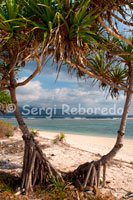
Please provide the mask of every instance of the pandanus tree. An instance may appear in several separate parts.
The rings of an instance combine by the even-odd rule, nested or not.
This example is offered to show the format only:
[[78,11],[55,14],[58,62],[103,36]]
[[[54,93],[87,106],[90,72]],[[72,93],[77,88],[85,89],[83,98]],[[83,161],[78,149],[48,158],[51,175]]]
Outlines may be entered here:
[[[118,97],[119,95],[120,90],[123,90],[125,94],[126,98],[123,112],[120,125],[118,132],[117,139],[115,144],[111,151],[105,155],[104,155],[97,161],[93,161],[90,163],[86,163],[80,166],[73,172],[67,175],[72,178],[73,176],[73,180],[79,180],[78,183],[80,188],[85,189],[88,184],[92,186],[95,185],[99,186],[99,182],[101,167],[103,167],[103,186],[105,185],[106,175],[106,167],[110,160],[114,158],[115,156],[123,146],[123,141],[125,133],[126,125],[129,111],[131,103],[131,100],[133,92],[133,66],[132,57],[130,54],[132,51],[131,45],[129,45],[126,43],[122,41],[117,41],[119,45],[119,49],[120,47],[123,52],[129,52],[129,54],[130,55],[122,55],[118,58],[115,57],[111,55],[110,56],[108,54],[108,52],[104,53],[99,52],[95,52],[96,54],[95,56],[94,54],[89,58],[90,64],[94,67],[96,76],[95,82],[99,80],[99,86],[103,88],[104,90],[108,90],[108,93],[114,98]],[[83,68],[80,68],[83,73],[88,74],[87,70]],[[103,80],[98,79],[100,78],[101,76]],[[108,59],[108,55],[109,57],[109,61]]]
[[[1,77],[0,82],[0,92],[5,90],[9,90],[12,102],[15,108],[14,113],[18,122],[20,128],[23,134],[23,138],[25,143],[25,147],[23,167],[22,176],[22,188],[25,188],[26,193],[27,192],[32,189],[32,185],[36,184],[36,182],[47,182],[50,176],[60,176],[58,172],[54,169],[47,159],[30,133],[23,119],[20,114],[16,97],[16,88],[24,85],[34,78],[37,73],[41,71],[41,66],[39,57],[40,41],[40,37],[43,44],[43,40],[41,36],[41,31],[43,30],[38,31],[34,30],[33,26],[31,26],[31,22],[29,19],[29,23],[27,26],[27,20],[25,20],[26,11],[24,6],[25,2],[20,2],[24,4],[19,6],[18,1],[14,0],[7,0],[2,2],[0,8],[0,50],[1,68],[0,73]],[[36,60],[37,64],[36,70],[24,81],[18,83],[16,80],[16,75],[18,72],[19,68],[24,66],[26,61],[28,61],[31,59]],[[48,27],[44,27],[44,31],[49,31]]]
[[[78,77],[87,76],[99,81],[101,86],[105,89],[109,87],[109,91],[113,96],[118,94],[119,90],[124,91],[127,95],[123,116],[116,144],[112,150],[98,161],[87,163],[81,166],[73,172],[63,175],[64,179],[71,177],[74,182],[76,178],[84,189],[88,185],[99,184],[100,165],[104,166],[104,178],[105,176],[105,166],[108,161],[115,156],[118,151],[122,146],[122,140],[124,135],[126,122],[130,105],[133,86],[133,68],[131,60],[132,53],[131,40],[120,35],[116,27],[113,25],[116,20],[126,25],[132,26],[132,24],[126,20],[127,13],[126,9],[131,7],[130,1],[120,0],[119,2],[114,0],[110,1],[98,1],[92,0],[82,1],[62,0],[58,1],[54,0],[24,0],[20,1],[14,0],[1,1],[0,12],[0,52],[1,68],[0,91],[9,90],[12,102],[16,108],[14,112],[20,128],[22,132],[25,145],[23,168],[22,175],[22,189],[24,188],[26,192],[30,191],[34,185],[39,183],[43,184],[48,183],[50,177],[54,176],[63,181],[62,175],[52,166],[46,157],[42,152],[38,144],[30,133],[19,111],[16,95],[16,88],[25,85],[35,77],[37,73],[41,71],[42,65],[46,64],[48,60],[53,59],[53,63],[57,63],[57,71],[60,72],[61,66],[65,63],[70,73],[76,71]],[[36,60],[37,64],[36,70],[25,81],[18,83],[16,79],[16,74],[19,68],[25,67],[26,62],[32,60]],[[118,17],[116,12],[120,13],[122,17]],[[123,63],[120,68],[120,63]]]

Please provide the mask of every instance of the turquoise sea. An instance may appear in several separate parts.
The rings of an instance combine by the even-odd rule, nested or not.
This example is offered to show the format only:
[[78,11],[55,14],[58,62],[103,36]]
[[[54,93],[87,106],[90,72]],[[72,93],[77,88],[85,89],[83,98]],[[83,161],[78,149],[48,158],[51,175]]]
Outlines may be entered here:
[[[33,129],[40,130],[56,132],[63,132],[69,134],[91,135],[97,136],[112,137],[116,137],[118,129],[119,129],[120,121],[120,119],[119,118],[107,119],[54,119],[34,118],[30,118],[28,119],[24,119],[28,126],[28,127]],[[126,132],[125,134],[125,138],[129,139],[133,139],[133,118],[129,118],[127,122]],[[12,118],[7,119],[7,118],[2,119],[12,124],[13,125],[17,125],[16,119]]]

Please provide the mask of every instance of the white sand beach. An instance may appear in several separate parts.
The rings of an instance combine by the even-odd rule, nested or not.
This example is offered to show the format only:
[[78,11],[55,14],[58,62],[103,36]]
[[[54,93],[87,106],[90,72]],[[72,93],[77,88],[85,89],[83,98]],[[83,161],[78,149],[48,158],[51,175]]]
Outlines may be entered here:
[[[80,135],[69,134],[65,134],[66,137],[65,138],[66,143],[67,143],[73,146],[74,147],[87,151],[93,153],[103,155],[109,152],[112,148],[116,141],[116,138],[110,138],[94,136]],[[116,156],[115,158],[120,160],[129,162],[133,162],[133,140],[125,139],[124,140],[124,145],[123,147]],[[56,132],[39,131],[39,135],[42,137],[44,137],[50,139],[54,139],[56,135],[60,134]]]
[[[43,151],[47,156],[49,160],[52,164],[56,168],[63,171],[70,171],[75,169],[81,164],[95,160],[97,160],[103,155],[109,152],[115,143],[116,138],[108,138],[92,136],[78,135],[65,134],[65,143],[54,144],[53,140],[58,133],[47,132],[45,131],[40,131],[38,136],[36,138],[39,142]],[[124,147],[120,151],[116,157],[110,163],[107,169],[107,182],[106,187],[102,189],[102,192],[110,192],[114,195],[119,199],[124,195],[125,195],[129,192],[133,192],[133,140],[128,140],[124,139]],[[8,139],[2,139],[0,142],[1,147],[0,152],[0,160],[7,161],[2,168],[0,164],[0,170],[9,171],[16,170],[16,172],[20,172],[22,168],[23,156],[23,147],[22,136],[20,131],[16,131],[13,137],[11,137]]]

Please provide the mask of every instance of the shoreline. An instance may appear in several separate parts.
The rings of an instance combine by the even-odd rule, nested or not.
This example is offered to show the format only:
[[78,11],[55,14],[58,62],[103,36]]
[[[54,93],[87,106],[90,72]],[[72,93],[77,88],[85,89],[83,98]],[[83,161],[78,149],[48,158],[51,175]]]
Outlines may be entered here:
[[[117,133],[116,131],[116,136],[115,137],[108,135],[109,136],[105,135],[107,136],[103,135],[90,134],[88,133],[89,134],[85,133],[81,133],[83,134],[76,132],[71,132],[59,131],[47,130],[37,129],[33,129],[36,131],[41,132],[52,133],[56,134],[54,133],[58,134],[63,133],[66,135],[74,135],[81,136],[94,137],[103,138],[112,139],[116,139],[117,137]],[[133,138],[130,138],[124,137],[124,140],[131,141],[133,141]],[[33,128],[28,128],[31,129]]]
[[[91,153],[100,154],[101,156],[106,154],[112,149],[115,144],[116,140],[116,138],[107,137],[90,135],[71,134],[68,134],[64,133],[65,135],[65,142],[72,146],[73,147],[78,148],[80,149]],[[128,162],[133,162],[133,154],[132,150],[133,144],[133,140],[128,139],[124,139],[123,144],[124,144],[122,148],[115,157],[115,159]],[[58,135],[60,134],[60,132],[44,131],[38,131],[39,135],[39,137],[46,138],[52,140]]]
[[[94,125],[90,122],[89,123],[89,124],[85,122],[81,123],[81,126],[85,126],[83,127],[79,127],[79,130],[78,128],[79,122],[80,124],[79,119],[72,119],[66,120],[64,121],[64,119],[57,119],[57,123],[56,120],[49,119],[48,122],[43,119],[44,118],[31,119],[27,119],[26,117],[26,122],[30,130],[31,129],[47,132],[62,132],[66,134],[79,135],[89,136],[100,137],[113,138],[114,140],[117,136],[117,131],[119,128],[118,121],[117,124],[114,119],[112,123],[111,121],[111,126],[109,121],[109,125],[107,128],[106,122],[102,122],[104,120],[97,120],[101,122],[98,122],[99,126],[99,129],[97,125],[96,124],[96,128],[94,123]],[[133,142],[132,128],[132,122],[133,121],[129,121],[129,130],[128,128],[125,134],[125,139],[128,140],[132,140]],[[13,119],[3,118],[3,120],[8,122],[15,126],[19,126],[18,125],[15,118]],[[74,121],[74,124],[72,123],[66,121]],[[90,119],[86,119],[85,121],[90,121]],[[63,123],[65,125],[60,124],[62,123],[61,121],[63,121]],[[101,123],[103,124],[103,129],[101,124]],[[46,124],[51,124],[51,126]],[[44,124],[43,125],[43,120],[44,120]],[[69,123],[70,123],[70,127],[69,128]],[[105,127],[104,128],[104,123],[105,123]],[[115,127],[114,128],[112,127],[115,125]],[[35,119],[35,124],[34,122]],[[91,127],[92,124],[93,126]],[[130,118],[128,119],[130,120]],[[90,127],[90,130],[89,128]]]

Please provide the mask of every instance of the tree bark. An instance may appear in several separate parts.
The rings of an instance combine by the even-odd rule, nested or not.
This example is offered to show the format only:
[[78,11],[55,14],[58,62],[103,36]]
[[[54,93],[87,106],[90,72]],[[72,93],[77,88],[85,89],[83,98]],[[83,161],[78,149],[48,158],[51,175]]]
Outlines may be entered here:
[[62,176],[58,172],[51,164],[46,157],[46,156],[42,151],[39,146],[37,142],[29,131],[19,111],[16,95],[16,89],[15,87],[16,83],[15,76],[15,72],[13,68],[10,73],[10,85],[11,85],[9,89],[11,97],[12,102],[15,108],[15,109],[14,113],[20,128],[23,134],[24,144],[25,142],[24,157],[23,162],[22,179],[22,183],[21,188],[26,194],[30,191],[32,191],[34,185],[37,184],[46,184],[48,183],[50,178],[54,177],[59,180],[63,181]]
[[123,146],[123,142],[127,120],[132,97],[133,91],[133,61],[129,66],[129,86],[126,98],[124,109],[119,129],[117,138],[116,143],[110,152],[102,157],[101,159],[97,161],[93,161],[90,163],[88,162],[79,166],[79,167],[72,172],[66,174],[66,179],[68,179],[70,178],[73,182],[74,183],[78,182],[79,188],[80,189],[84,190],[88,186],[95,186],[95,184],[98,188],[100,182],[100,178],[101,166],[103,167],[103,186],[105,185],[106,179],[106,166],[109,161],[117,154],[122,147]]
[[125,133],[126,123],[127,123],[128,115],[131,103],[133,88],[133,61],[129,67],[129,88],[127,94],[125,103],[124,108],[123,114],[121,119],[120,128],[118,131],[118,134],[116,143],[111,151],[106,155],[101,158],[100,162],[103,163],[107,162],[113,158],[118,152],[122,147],[123,145],[123,141]]
[[20,83],[18,83],[17,82],[16,87],[23,86],[30,82],[41,70],[41,66],[39,56],[38,58],[38,53],[35,57],[37,63],[37,67],[35,71],[34,71],[32,75],[31,75],[24,81]]
[[107,31],[108,32],[116,38],[120,40],[122,40],[126,42],[128,44],[132,46],[133,43],[131,43],[133,42],[124,37],[119,34],[117,34],[109,28],[108,28],[100,16],[99,15],[98,19],[100,23]]

